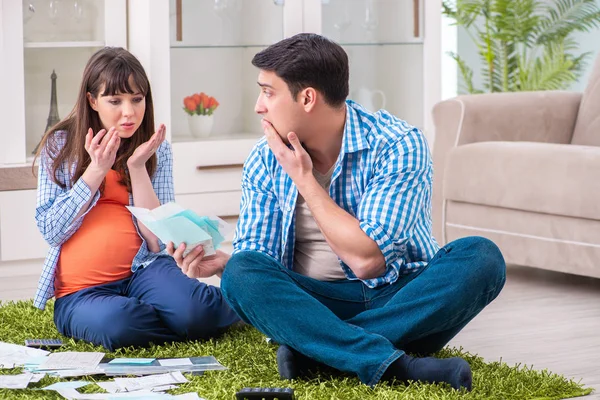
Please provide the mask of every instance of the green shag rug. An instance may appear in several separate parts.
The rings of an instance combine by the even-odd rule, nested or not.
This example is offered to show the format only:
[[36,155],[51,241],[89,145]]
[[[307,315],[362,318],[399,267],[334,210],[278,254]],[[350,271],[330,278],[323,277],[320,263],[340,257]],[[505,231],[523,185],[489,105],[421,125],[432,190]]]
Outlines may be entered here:
[[[179,394],[194,391],[207,400],[234,400],[236,391],[244,387],[290,387],[294,389],[298,400],[353,399],[361,400],[412,399],[424,400],[459,399],[493,399],[514,400],[534,399],[541,400],[560,399],[587,395],[593,390],[578,383],[547,371],[536,371],[526,366],[509,366],[500,362],[485,363],[482,358],[465,352],[461,349],[445,349],[436,356],[442,357],[461,356],[471,364],[474,375],[473,392],[455,391],[448,386],[413,383],[409,385],[380,383],[374,389],[361,384],[357,378],[347,375],[331,376],[318,374],[309,380],[285,381],[279,379],[276,366],[276,346],[267,343],[264,336],[251,327],[241,327],[230,331],[220,338],[202,342],[191,342],[151,347],[147,349],[126,348],[106,355],[113,357],[147,357],[156,358],[213,355],[229,369],[225,371],[210,371],[201,376],[187,375],[189,382],[168,393]],[[40,311],[34,308],[31,301],[0,303],[0,341],[22,344],[26,338],[61,338],[52,322],[53,302],[49,303],[45,311]],[[54,391],[35,391],[30,389],[43,387],[60,380],[48,376],[37,383],[30,383],[28,390],[12,390],[0,389],[0,399],[63,399]],[[61,337],[67,345],[60,350],[69,351],[107,351],[101,347]],[[85,393],[104,392],[97,385],[89,385],[78,390]],[[73,378],[73,380],[84,379],[89,381],[108,380],[104,375],[84,378]],[[22,371],[17,368],[10,370],[0,370],[0,374],[15,374]]]

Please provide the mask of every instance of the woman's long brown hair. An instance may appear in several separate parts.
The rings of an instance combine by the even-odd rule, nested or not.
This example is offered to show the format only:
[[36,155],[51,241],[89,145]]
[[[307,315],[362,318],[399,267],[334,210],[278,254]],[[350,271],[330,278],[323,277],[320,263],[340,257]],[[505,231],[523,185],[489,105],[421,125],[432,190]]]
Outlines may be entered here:
[[[133,94],[138,91],[145,96],[146,109],[141,125],[129,139],[122,139],[113,167],[121,177],[121,182],[131,194],[131,180],[126,168],[127,161],[137,147],[150,139],[154,132],[154,123],[153,102],[149,80],[139,60],[125,49],[116,47],[105,47],[94,54],[86,65],[77,101],[73,109],[67,117],[49,129],[44,135],[34,160],[44,151],[49,159],[49,174],[54,182],[63,188],[67,187],[57,179],[57,171],[64,165],[68,171],[74,171],[70,179],[71,186],[79,179],[91,162],[90,156],[85,149],[85,138],[90,126],[95,134],[103,128],[98,113],[91,108],[87,96],[89,92],[94,99],[103,96],[125,93]],[[155,153],[146,163],[146,168],[150,177],[156,172],[157,158]],[[66,131],[66,141],[63,147],[59,149],[56,132]],[[135,87],[130,86],[130,77]],[[103,94],[99,91],[104,87]]]

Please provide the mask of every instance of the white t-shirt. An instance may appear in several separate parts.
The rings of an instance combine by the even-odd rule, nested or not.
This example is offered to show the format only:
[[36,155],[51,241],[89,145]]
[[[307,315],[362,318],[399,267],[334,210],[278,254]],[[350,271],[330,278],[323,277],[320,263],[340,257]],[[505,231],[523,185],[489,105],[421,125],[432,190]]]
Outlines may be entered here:
[[[294,271],[303,275],[322,281],[328,281],[346,279],[346,277],[339,260],[326,241],[303,197],[299,193],[296,208],[296,233],[294,263]],[[313,174],[321,186],[328,192],[334,167],[324,175],[313,169]]]

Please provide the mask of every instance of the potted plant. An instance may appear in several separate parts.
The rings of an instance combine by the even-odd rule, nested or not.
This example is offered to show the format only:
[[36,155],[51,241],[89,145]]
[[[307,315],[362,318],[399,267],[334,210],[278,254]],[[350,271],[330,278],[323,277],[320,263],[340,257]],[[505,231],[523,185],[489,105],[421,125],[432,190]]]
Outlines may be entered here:
[[183,101],[184,105],[183,109],[188,115],[188,122],[190,130],[193,136],[200,137],[205,137],[209,135],[212,129],[214,122],[214,116],[213,114],[219,105],[219,103],[214,97],[206,95],[203,91],[190,96],[186,96]]
[[473,70],[458,54],[449,53],[457,62],[467,93],[548,90],[559,90],[566,89],[582,75],[589,53],[577,54],[577,44],[571,35],[575,32],[587,32],[600,26],[600,9],[595,0],[443,0],[443,13],[454,21],[456,25],[464,27],[466,32],[476,45],[482,62],[481,66],[484,88],[476,88],[473,82]]

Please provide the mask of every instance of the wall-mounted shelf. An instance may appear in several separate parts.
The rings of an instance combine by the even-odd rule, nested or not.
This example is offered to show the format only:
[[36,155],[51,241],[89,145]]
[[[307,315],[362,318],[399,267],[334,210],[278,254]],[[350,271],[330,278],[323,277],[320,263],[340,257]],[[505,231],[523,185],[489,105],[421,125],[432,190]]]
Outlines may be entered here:
[[62,41],[60,42],[28,42],[24,43],[24,48],[28,48],[32,49],[39,48],[85,48],[104,47],[105,43],[101,41]]

